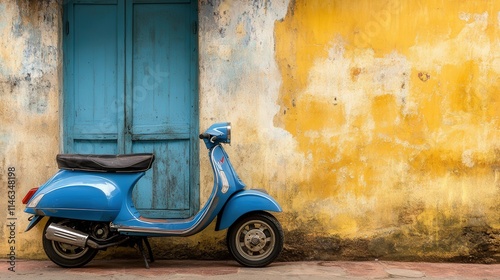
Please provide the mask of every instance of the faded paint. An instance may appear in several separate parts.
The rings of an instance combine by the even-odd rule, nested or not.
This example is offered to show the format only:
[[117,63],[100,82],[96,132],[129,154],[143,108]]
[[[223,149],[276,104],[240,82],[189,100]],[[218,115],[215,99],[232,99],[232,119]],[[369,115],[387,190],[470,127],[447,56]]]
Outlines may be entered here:
[[[470,1],[459,3],[452,1],[296,1],[291,4],[284,20],[275,25],[276,55],[283,80],[278,101],[281,107],[273,122],[290,132],[298,144],[297,151],[308,159],[308,168],[294,178],[295,183],[301,186],[298,193],[291,196],[287,207],[298,216],[287,226],[299,229],[306,223],[310,223],[310,232],[317,236],[336,236],[342,240],[365,240],[368,248],[376,239],[385,249],[379,254],[406,257],[412,256],[441,258],[462,257],[479,254],[498,260],[500,238],[500,183],[500,101],[498,97],[499,83],[499,3],[495,1]],[[476,252],[475,244],[471,246],[464,232],[471,230],[492,240],[483,252]]]
[[[490,29],[498,29],[498,20],[490,21],[486,15],[499,13],[492,3],[483,4],[487,14],[477,5],[457,6],[453,3],[401,3],[397,2],[291,1],[286,16],[274,11],[275,25],[271,24],[268,10],[260,8],[261,14],[256,14],[254,8],[231,1],[219,1],[208,14],[201,8],[201,29],[201,126],[216,120],[231,119],[235,126],[231,157],[242,176],[253,187],[266,187],[282,203],[285,213],[280,216],[287,232],[286,256],[293,259],[297,250],[302,258],[358,258],[385,257],[404,259],[481,259],[498,258],[499,228],[498,107],[495,90],[498,86],[496,49],[499,43]],[[260,23],[264,18],[268,21],[249,32],[241,22]],[[210,181],[210,170],[202,169],[205,185]],[[257,2],[263,6],[282,7],[281,3]],[[254,38],[242,45],[241,34]],[[273,25],[274,37],[268,34]],[[480,98],[476,96],[480,90],[484,93]],[[274,70],[277,61],[279,74]]]
[[[39,186],[56,171],[54,156],[59,150],[59,103],[61,83],[61,58],[59,34],[61,11],[60,5],[53,1],[27,1],[3,1],[0,5],[0,39],[0,109],[0,150],[2,157],[0,164],[0,206],[2,210],[0,216],[0,224],[4,224],[10,216],[7,210],[7,169],[13,166],[16,170],[16,252],[19,257],[30,255],[41,255],[40,232],[23,233],[28,222],[27,217],[23,212],[22,197],[30,188]],[[0,252],[9,252],[8,248],[12,245],[7,242],[8,228],[2,227],[0,231]]]
[[[227,120],[233,122],[233,144],[227,148],[240,177],[252,188],[265,188],[283,205],[284,213],[278,216],[284,225],[286,241],[283,259],[374,259],[500,261],[500,100],[498,96],[500,64],[500,3],[493,1],[385,1],[260,0],[256,1],[200,0],[199,5],[200,95],[200,128],[204,129],[213,122]],[[40,227],[26,234],[22,232],[26,224],[20,200],[27,190],[44,182],[56,169],[54,158],[60,147],[60,103],[62,83],[61,50],[61,6],[54,1],[11,1],[0,2],[0,116],[0,150],[4,156],[0,168],[16,167],[18,180],[17,203],[19,257],[45,257],[41,249]],[[152,239],[156,257],[174,258],[195,257],[200,258],[227,257],[223,233],[213,233],[212,227],[192,238]],[[201,146],[201,203],[209,197],[212,177],[206,154]],[[136,254],[132,249],[108,250],[115,255]],[[5,172],[1,172],[0,184],[6,185]],[[0,251],[6,252],[7,242],[0,242]],[[0,208],[6,208],[6,199],[0,199]],[[0,188],[0,198],[7,196],[4,188]],[[1,228],[0,239],[5,240],[6,232]],[[0,221],[8,220],[5,212]]]

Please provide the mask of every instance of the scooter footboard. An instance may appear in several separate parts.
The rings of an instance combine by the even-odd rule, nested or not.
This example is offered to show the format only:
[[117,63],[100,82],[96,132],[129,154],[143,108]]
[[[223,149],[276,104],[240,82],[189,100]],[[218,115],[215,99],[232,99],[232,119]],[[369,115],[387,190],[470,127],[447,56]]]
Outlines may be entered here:
[[237,220],[245,214],[256,211],[261,211],[282,212],[282,210],[278,203],[268,194],[258,190],[244,190],[239,192],[230,198],[219,215],[218,218],[215,230],[223,230],[229,227]]

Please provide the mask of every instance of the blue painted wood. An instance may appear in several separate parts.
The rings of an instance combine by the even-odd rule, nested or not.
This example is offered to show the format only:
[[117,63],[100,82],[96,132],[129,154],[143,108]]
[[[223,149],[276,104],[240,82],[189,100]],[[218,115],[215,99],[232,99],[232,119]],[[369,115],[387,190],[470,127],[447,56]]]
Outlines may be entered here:
[[[123,86],[120,85],[119,80],[123,80],[124,75],[119,70],[119,66],[123,67],[123,54],[118,52],[125,46],[119,39],[119,30],[120,9],[125,8],[118,5],[72,5],[72,9],[67,9],[69,30],[65,37],[65,78],[64,89],[65,93],[64,104],[64,132],[65,136],[64,149],[67,152],[93,153],[99,150],[92,147],[92,141],[105,139],[115,141],[108,141],[109,151],[119,151],[119,136],[122,132],[119,119],[118,105]],[[102,145],[96,141],[96,145]]]
[[191,214],[190,185],[198,185],[189,175],[198,170],[190,166],[190,154],[197,152],[191,143],[199,141],[192,137],[196,134],[197,120],[192,120],[193,110],[196,106],[193,89],[192,63],[186,63],[193,59],[192,52],[196,50],[196,41],[192,32],[192,16],[193,10],[190,4],[148,4],[130,3],[127,9],[132,20],[128,27],[133,35],[126,41],[131,53],[129,57],[132,67],[130,74],[132,83],[128,89],[131,93],[127,110],[127,125],[130,129],[132,152],[144,152],[144,147],[152,146],[155,153],[167,156],[157,158],[157,166],[150,175],[149,181],[139,182],[134,193],[137,208],[145,215],[152,217],[164,217],[164,209],[174,210],[176,215],[187,217]]
[[134,202],[143,216],[159,218],[184,218],[192,215],[199,207],[198,131],[197,38],[192,29],[197,17],[196,1],[183,0],[113,1],[83,0],[65,4],[65,20],[70,24],[64,39],[64,68],[65,72],[64,91],[64,152],[81,153],[116,153],[155,152],[156,158],[154,166],[140,182],[134,192]]

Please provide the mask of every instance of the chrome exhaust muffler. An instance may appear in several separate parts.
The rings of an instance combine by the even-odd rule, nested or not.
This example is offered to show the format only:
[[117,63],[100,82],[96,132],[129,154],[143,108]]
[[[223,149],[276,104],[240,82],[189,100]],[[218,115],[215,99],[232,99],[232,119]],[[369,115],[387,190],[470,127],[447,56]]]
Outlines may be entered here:
[[64,226],[53,223],[51,223],[46,230],[45,237],[50,240],[68,244],[83,248],[87,246],[87,242],[89,237],[89,235],[77,230]]
[[124,237],[117,241],[111,242],[113,237],[105,241],[105,244],[100,244],[90,238],[88,234],[85,233],[66,226],[51,223],[47,228],[45,235],[47,239],[54,241],[68,244],[83,248],[87,246],[96,249],[104,249],[113,246],[119,245],[129,240],[129,237]]

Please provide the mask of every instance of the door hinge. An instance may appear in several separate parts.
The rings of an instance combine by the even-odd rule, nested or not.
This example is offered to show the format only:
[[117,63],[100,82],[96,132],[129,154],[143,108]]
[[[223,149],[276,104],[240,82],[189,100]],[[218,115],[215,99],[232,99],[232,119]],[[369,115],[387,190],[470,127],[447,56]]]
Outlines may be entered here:
[[69,21],[66,21],[65,26],[65,31],[66,35],[69,35]]
[[197,34],[198,30],[198,25],[196,21],[193,23],[193,29],[192,30],[193,34]]

